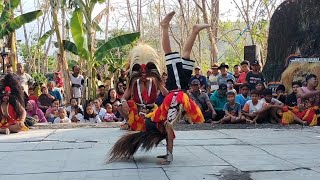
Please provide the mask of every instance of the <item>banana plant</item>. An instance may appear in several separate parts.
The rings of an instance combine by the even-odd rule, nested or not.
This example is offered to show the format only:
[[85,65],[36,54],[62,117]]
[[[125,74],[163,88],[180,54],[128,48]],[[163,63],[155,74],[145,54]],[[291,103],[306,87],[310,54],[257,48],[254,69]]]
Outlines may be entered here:
[[0,39],[4,39],[6,37],[7,41],[6,45],[10,48],[12,56],[11,57],[11,65],[12,63],[14,69],[16,69],[16,61],[17,63],[16,54],[16,46],[15,31],[25,24],[29,23],[35,20],[43,14],[42,10],[38,10],[30,12],[14,17],[14,11],[18,6],[20,4],[20,0],[0,0]]
[[96,21],[92,18],[92,14],[94,7],[97,3],[102,3],[106,0],[73,0],[73,4],[74,4],[76,8],[73,12],[70,22],[70,26],[73,42],[65,40],[63,42],[63,47],[73,53],[77,55],[82,59],[86,60],[86,75],[89,80],[87,86],[88,89],[90,89],[89,94],[85,99],[94,98],[96,94],[96,73],[95,69],[97,65],[102,64],[109,54],[110,49],[121,47],[125,45],[130,44],[136,40],[140,37],[140,33],[134,33],[122,35],[109,40],[100,46],[95,48],[95,41],[94,32],[101,29]]

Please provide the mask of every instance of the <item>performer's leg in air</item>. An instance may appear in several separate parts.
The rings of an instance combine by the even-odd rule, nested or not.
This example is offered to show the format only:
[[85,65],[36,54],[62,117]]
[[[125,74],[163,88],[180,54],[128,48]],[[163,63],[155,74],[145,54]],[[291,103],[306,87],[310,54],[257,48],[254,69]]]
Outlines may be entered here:
[[[188,87],[188,83],[192,73],[194,64],[194,61],[190,60],[190,54],[196,38],[199,32],[204,29],[211,26],[207,24],[197,24],[193,26],[192,32],[184,45],[182,53],[182,60],[178,53],[173,53],[171,48],[169,36],[169,24],[175,13],[176,12],[171,12],[161,21],[162,33],[163,33],[162,40],[162,46],[164,51],[166,55],[166,62],[168,74],[168,79],[167,84],[167,88],[170,92],[170,90],[178,89],[182,89],[186,90]],[[167,162],[171,162],[173,159],[172,150],[173,152],[173,141],[174,137],[173,124],[167,120],[165,123],[165,128],[167,135],[167,156],[157,156],[166,158]]]

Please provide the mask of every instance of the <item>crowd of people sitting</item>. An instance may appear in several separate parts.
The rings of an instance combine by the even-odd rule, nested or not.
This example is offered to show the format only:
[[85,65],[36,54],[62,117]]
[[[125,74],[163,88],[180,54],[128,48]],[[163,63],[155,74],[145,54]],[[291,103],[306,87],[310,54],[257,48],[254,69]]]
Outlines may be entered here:
[[[200,73],[200,67],[195,67],[195,75],[191,78],[190,83],[191,88],[189,92],[190,97],[196,102],[201,109],[205,118],[205,122],[217,124],[234,123],[275,123],[286,124],[297,123],[310,126],[317,125],[317,120],[319,116],[319,99],[320,91],[317,90],[318,82],[316,75],[312,74],[307,75],[304,82],[292,82],[292,89],[286,91],[285,85],[279,84],[275,90],[267,88],[263,75],[260,71],[261,68],[258,61],[254,61],[250,63],[244,60],[240,65],[235,65],[232,73],[228,71],[229,66],[223,63],[219,66],[215,63],[211,69],[207,71],[207,78]],[[285,93],[288,91],[292,93],[289,94]]]
[[[204,116],[206,123],[220,124],[231,123],[279,123],[283,124],[298,123],[305,125],[317,125],[316,119],[319,113],[319,96],[320,92],[316,89],[318,85],[318,81],[316,76],[312,74],[307,76],[304,85],[299,82],[293,82],[291,92],[287,96],[285,86],[281,84],[277,87],[275,93],[266,87],[265,80],[260,70],[261,68],[258,61],[249,62],[244,60],[240,65],[233,66],[233,73],[229,72],[229,67],[226,63],[214,64],[207,72],[207,76],[202,75],[200,66],[194,69],[194,75],[190,80],[188,93],[190,98],[193,99],[200,108]],[[80,73],[80,68],[74,65],[72,74],[70,76],[72,87],[72,99],[68,102],[64,102],[63,89],[63,82],[58,72],[56,73],[55,80],[41,86],[41,95],[36,93],[31,76],[24,72],[23,64],[18,64],[18,70],[15,75],[19,80],[25,92],[25,106],[27,114],[27,118],[32,119],[38,123],[50,122],[53,123],[66,123],[89,122],[93,123],[110,122],[120,122],[125,121],[119,110],[121,103],[121,99],[127,87],[127,79],[125,70],[121,70],[121,75],[116,81],[115,88],[109,88],[100,81],[99,83],[97,98],[89,101],[82,106],[81,104],[83,95],[84,78]],[[158,96],[155,102],[158,106],[163,102],[164,97],[159,90]],[[165,82],[167,78],[167,74],[163,72],[161,80]],[[13,74],[12,67],[8,65],[7,73]]]

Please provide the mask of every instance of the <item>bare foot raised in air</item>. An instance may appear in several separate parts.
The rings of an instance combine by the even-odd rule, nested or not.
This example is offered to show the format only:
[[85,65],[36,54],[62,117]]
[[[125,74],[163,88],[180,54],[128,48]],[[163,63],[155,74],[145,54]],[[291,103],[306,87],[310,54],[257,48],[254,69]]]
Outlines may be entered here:
[[199,32],[204,29],[207,28],[211,27],[211,25],[207,24],[195,24],[193,27],[193,32]]
[[169,24],[175,14],[175,11],[173,11],[171,12],[165,16],[165,17],[160,23],[160,25],[163,27],[161,28],[169,27]]

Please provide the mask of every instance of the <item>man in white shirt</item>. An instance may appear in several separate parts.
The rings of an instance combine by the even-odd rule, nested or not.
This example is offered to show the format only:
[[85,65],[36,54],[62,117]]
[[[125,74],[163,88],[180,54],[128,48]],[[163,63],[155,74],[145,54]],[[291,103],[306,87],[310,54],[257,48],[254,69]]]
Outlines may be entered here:
[[20,80],[21,85],[23,88],[25,93],[28,94],[28,90],[30,84],[31,86],[34,82],[34,80],[29,74],[25,73],[24,68],[24,66],[20,63],[18,63],[17,66],[17,75],[19,82]]
[[82,94],[82,90],[84,82],[84,78],[83,77],[80,73],[80,69],[78,65],[77,65],[73,67],[73,74],[70,75],[70,78],[72,86],[72,96],[73,98],[77,98],[79,103],[81,102]]

